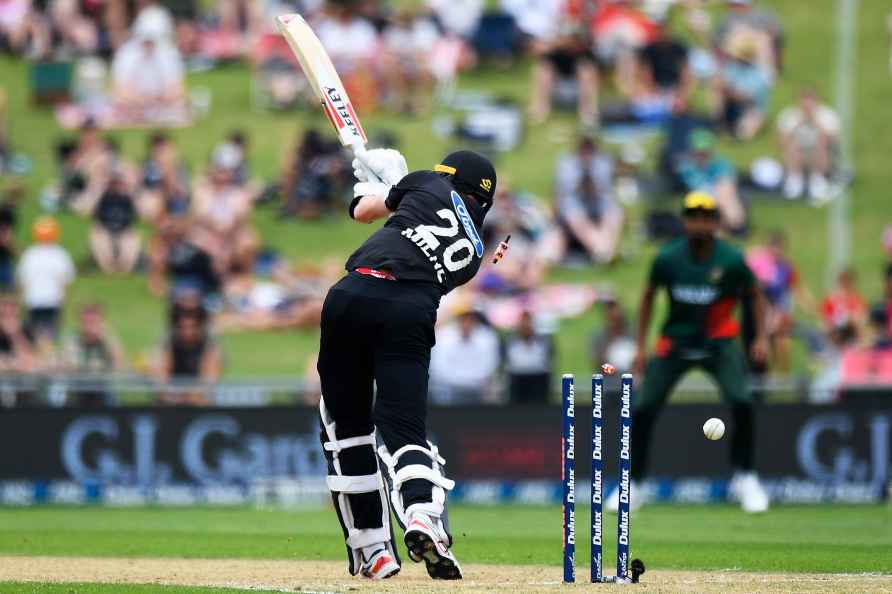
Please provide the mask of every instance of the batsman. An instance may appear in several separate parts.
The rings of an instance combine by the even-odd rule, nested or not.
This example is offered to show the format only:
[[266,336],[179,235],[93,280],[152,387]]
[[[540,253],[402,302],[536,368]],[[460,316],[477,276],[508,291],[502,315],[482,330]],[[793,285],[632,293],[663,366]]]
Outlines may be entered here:
[[[444,460],[426,434],[428,370],[440,297],[476,276],[485,250],[478,231],[491,206],[496,188],[496,172],[487,158],[468,150],[451,153],[432,169],[408,173],[405,158],[393,149],[374,149],[353,163],[357,180],[348,213],[356,221],[366,223],[387,219],[346,261],[347,274],[329,290],[322,311],[318,370],[321,380],[321,439],[328,466],[327,481],[345,538],[349,572],[377,580],[398,574],[400,563],[391,522],[391,510],[401,524],[410,559],[425,562],[430,578],[451,580],[462,578],[462,571],[451,549],[453,541],[447,525],[446,496],[455,484],[443,474]],[[496,253],[503,254],[508,245],[502,243]]]

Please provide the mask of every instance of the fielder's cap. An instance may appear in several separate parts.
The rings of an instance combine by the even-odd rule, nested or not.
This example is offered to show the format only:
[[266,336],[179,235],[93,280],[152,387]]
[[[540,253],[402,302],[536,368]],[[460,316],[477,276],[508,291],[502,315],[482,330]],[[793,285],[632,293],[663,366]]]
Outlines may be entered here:
[[487,204],[492,202],[496,188],[496,172],[491,162],[484,156],[470,150],[462,150],[451,153],[444,158],[440,164],[434,166],[433,171],[450,175],[456,188],[464,192],[478,196]]
[[700,191],[695,191],[686,195],[683,201],[683,213],[686,215],[696,213],[702,213],[718,215],[718,210],[716,200],[708,193]]

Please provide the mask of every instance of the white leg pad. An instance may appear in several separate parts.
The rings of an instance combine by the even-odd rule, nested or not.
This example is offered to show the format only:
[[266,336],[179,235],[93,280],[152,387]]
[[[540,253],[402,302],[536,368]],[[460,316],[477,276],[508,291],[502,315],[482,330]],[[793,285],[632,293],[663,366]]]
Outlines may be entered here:
[[[389,473],[391,490],[390,497],[394,510],[404,527],[408,521],[408,510],[403,506],[401,487],[406,481],[414,479],[423,479],[432,483],[432,492],[431,503],[413,504],[410,508],[422,510],[432,516],[439,517],[443,514],[445,507],[446,491],[454,489],[455,482],[442,475],[441,468],[445,465],[445,461],[439,454],[437,447],[433,443],[428,442],[429,449],[418,445],[407,445],[400,448],[392,455],[384,445],[378,446],[378,455],[384,463]],[[399,457],[410,451],[423,452],[432,462],[431,468],[420,464],[411,464],[398,468]]]
[[[337,440],[335,426],[324,405],[324,399],[320,399],[320,414],[326,441],[323,441],[323,448],[331,463],[331,467],[334,472],[326,477],[327,486],[334,496],[336,511],[346,534],[345,542],[348,549],[348,570],[351,575],[359,574],[362,564],[362,547],[382,543],[398,562],[399,557],[392,533],[389,502],[386,485],[380,469],[375,474],[352,476],[342,474],[340,459],[341,452],[350,448],[370,448],[373,456],[375,452],[376,436],[374,432],[369,435],[353,437]],[[381,500],[382,515],[380,527],[357,529],[349,496],[363,493],[378,493]]]

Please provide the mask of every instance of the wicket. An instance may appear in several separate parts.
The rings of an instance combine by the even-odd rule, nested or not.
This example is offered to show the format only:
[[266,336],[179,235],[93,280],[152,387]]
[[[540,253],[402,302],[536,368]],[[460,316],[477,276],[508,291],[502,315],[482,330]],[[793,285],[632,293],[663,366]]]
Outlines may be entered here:
[[[633,378],[631,374],[622,375],[619,416],[619,450],[618,495],[616,576],[604,576],[602,569],[603,469],[603,374],[593,374],[592,381],[591,448],[591,582],[637,583],[640,575],[644,573],[644,565],[639,559],[629,562],[631,537],[630,508],[631,455],[631,406],[633,387]],[[573,374],[563,374],[562,379],[562,399],[563,421],[562,444],[563,530],[564,534],[563,551],[564,583],[575,583],[575,379]]]

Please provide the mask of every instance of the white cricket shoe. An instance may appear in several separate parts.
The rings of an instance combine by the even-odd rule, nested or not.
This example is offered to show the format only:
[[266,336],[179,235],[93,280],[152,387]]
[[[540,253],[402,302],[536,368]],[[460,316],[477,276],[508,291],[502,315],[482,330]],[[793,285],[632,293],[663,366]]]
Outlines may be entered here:
[[372,554],[366,560],[366,554],[363,552],[363,563],[360,572],[364,577],[375,580],[387,579],[397,574],[400,570],[400,565],[386,547],[382,547]]
[[[630,511],[636,511],[643,505],[644,501],[638,485],[636,481],[630,480]],[[604,510],[610,513],[617,513],[619,504],[619,489],[617,485],[606,498],[604,502]]]
[[800,197],[805,191],[805,179],[802,173],[796,172],[789,172],[786,177],[783,188],[784,195],[788,199],[795,199]]
[[748,513],[761,513],[767,511],[769,507],[769,496],[761,484],[755,472],[737,472],[732,478],[729,489],[731,497],[739,501],[743,510]]
[[442,524],[439,518],[434,518],[423,512],[409,513],[404,539],[410,558],[416,562],[424,561],[429,575],[433,579],[453,580],[462,579],[462,573],[459,563],[451,551],[452,540],[448,533],[442,528]]
[[808,193],[813,203],[819,204],[823,204],[831,198],[831,185],[825,176],[817,172],[813,172],[809,175],[808,184]]

